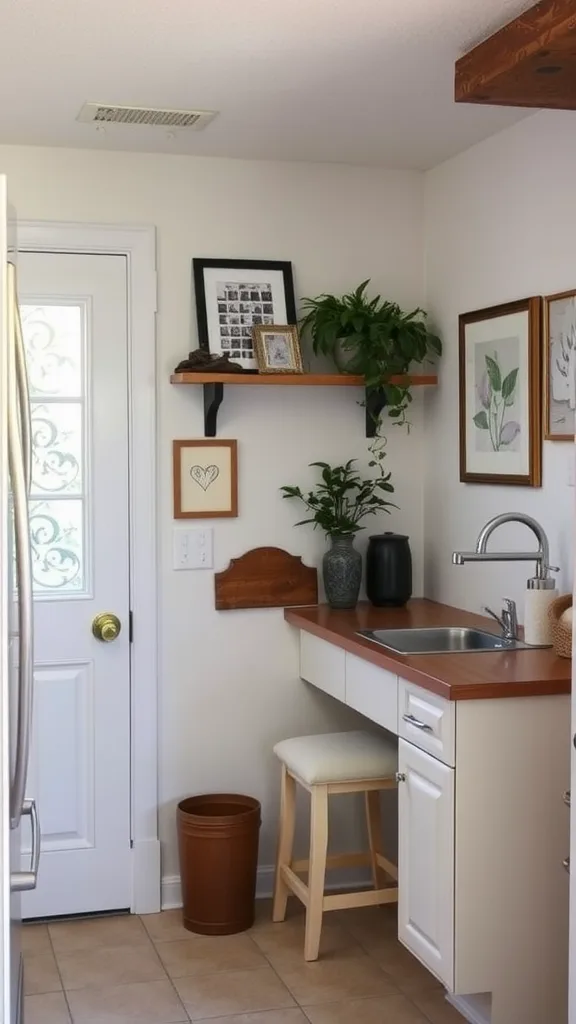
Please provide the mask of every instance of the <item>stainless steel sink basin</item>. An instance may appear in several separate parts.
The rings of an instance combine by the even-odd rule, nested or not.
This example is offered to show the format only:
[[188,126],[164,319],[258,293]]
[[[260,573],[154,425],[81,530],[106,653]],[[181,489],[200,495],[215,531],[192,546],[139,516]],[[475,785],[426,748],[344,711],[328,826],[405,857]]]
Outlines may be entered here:
[[390,629],[360,630],[358,634],[396,653],[408,655],[419,654],[468,653],[493,651],[498,652],[526,649],[530,646],[518,640],[505,641],[502,637],[480,629],[469,627],[438,627],[436,628]]

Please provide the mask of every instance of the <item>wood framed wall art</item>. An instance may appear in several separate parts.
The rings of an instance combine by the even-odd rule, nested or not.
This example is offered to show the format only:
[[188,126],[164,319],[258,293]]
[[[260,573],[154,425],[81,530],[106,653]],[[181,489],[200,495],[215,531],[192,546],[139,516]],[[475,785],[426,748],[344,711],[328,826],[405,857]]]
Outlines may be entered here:
[[541,487],[542,409],[542,301],[539,296],[461,314],[459,319],[460,400],[460,480],[469,483],[502,484]]
[[545,376],[545,421],[544,432],[545,439],[555,441],[574,441],[576,426],[576,290],[553,294],[545,297],[545,356],[544,360]]
[[233,517],[238,516],[237,440],[203,439],[199,440],[173,440],[173,471],[174,519]]
[[246,370],[257,371],[253,338],[253,327],[277,324],[297,324],[292,264],[286,261],[207,259],[194,258],[193,269],[198,329],[199,346],[216,355],[227,355]]

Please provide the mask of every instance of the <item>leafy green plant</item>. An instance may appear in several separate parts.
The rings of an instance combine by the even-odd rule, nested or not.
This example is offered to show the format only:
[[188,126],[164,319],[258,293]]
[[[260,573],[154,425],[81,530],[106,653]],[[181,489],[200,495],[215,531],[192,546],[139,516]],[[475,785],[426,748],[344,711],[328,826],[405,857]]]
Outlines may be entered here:
[[516,366],[503,378],[498,355],[495,351],[493,357],[485,355],[486,370],[482,377],[478,391],[478,398],[483,408],[474,415],[473,421],[477,429],[488,432],[493,451],[497,452],[510,445],[522,430],[517,420],[506,419],[507,409],[513,406],[516,400],[516,390],[519,370]]
[[406,412],[412,399],[409,381],[393,384],[385,378],[392,376],[406,376],[412,363],[421,363],[429,357],[442,355],[441,339],[426,327],[426,314],[420,307],[405,313],[397,303],[382,299],[379,294],[370,300],[366,294],[370,279],[360,284],[356,290],[340,297],[327,294],[303,299],[304,316],[301,321],[301,330],[310,332],[314,352],[330,356],[340,371],[364,376],[368,395],[378,394],[384,398],[390,415],[400,426],[406,423]]
[[365,528],[359,524],[364,517],[382,512],[389,513],[390,507],[398,507],[381,497],[382,492],[393,493],[394,488],[390,481],[392,473],[384,471],[383,465],[385,440],[377,437],[370,447],[371,458],[368,466],[377,469],[377,475],[370,479],[363,479],[354,467],[357,460],[351,459],[344,465],[333,467],[324,462],[314,462],[309,465],[321,469],[321,479],[314,489],[305,494],[298,486],[284,486],[280,489],[284,498],[295,498],[303,502],[311,517],[304,519],[294,525],[314,524],[314,528],[319,527],[327,534],[333,537],[350,536]]

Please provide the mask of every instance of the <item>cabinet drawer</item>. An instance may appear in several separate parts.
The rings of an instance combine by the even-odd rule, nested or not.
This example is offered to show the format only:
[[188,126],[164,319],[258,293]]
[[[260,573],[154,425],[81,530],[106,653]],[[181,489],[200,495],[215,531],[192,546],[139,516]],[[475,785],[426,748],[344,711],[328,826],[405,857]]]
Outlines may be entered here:
[[455,704],[400,678],[398,690],[398,735],[452,767],[455,763]]
[[302,630],[300,636],[300,677],[329,694],[336,699],[345,702],[345,654],[344,650]]
[[374,722],[397,735],[398,709],[398,676],[351,654],[346,653],[346,704]]

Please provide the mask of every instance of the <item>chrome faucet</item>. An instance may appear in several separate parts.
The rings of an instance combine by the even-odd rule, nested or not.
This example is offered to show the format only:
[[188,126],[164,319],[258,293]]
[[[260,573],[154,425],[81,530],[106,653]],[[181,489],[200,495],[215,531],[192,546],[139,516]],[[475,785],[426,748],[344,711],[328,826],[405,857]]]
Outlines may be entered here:
[[[536,561],[536,575],[527,581],[528,589],[554,589],[555,584],[548,574],[559,569],[549,564],[549,542],[543,527],[533,518],[522,513],[506,513],[497,516],[487,522],[479,534],[475,552],[453,552],[452,560],[455,565],[462,565],[466,562],[507,561]],[[535,535],[538,541],[538,551],[487,551],[487,542],[494,530],[501,525],[509,522],[514,522],[527,526]],[[487,606],[483,609],[497,621],[501,628],[503,640],[509,642],[518,639],[518,624],[516,604],[512,599],[505,598],[503,611],[498,615]]]
[[[554,583],[549,577],[549,571],[559,571],[558,567],[550,566],[549,561],[549,545],[547,536],[542,526],[533,518],[522,513],[505,513],[495,517],[486,523],[479,535],[475,551],[471,552],[453,551],[452,560],[455,565],[462,565],[467,562],[502,561],[536,561],[536,574],[534,578],[534,587],[545,589],[554,587]],[[507,522],[515,522],[527,526],[535,535],[538,541],[538,551],[487,551],[487,541],[496,528]]]
[[515,601],[509,598],[504,598],[504,608],[499,616],[493,610],[486,606],[482,609],[497,621],[501,628],[503,640],[508,641],[518,640],[518,626],[517,609]]

